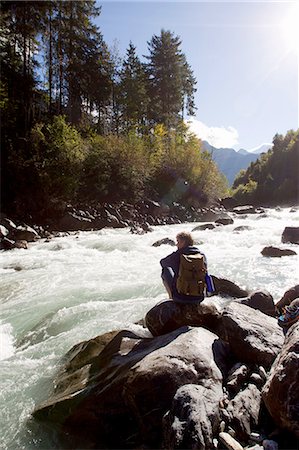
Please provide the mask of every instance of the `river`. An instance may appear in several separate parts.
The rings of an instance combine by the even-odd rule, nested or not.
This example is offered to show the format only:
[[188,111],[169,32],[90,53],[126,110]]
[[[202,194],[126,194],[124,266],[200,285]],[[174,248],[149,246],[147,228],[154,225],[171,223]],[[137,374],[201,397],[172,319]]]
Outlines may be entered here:
[[[159,260],[176,248],[166,245],[153,248],[152,243],[165,237],[174,239],[178,231],[191,231],[198,223],[185,224],[153,227],[153,231],[144,235],[131,235],[128,229],[105,229],[93,232],[78,232],[65,237],[54,238],[47,242],[43,239],[29,245],[29,250],[17,249],[8,252],[0,251],[0,415],[1,431],[0,448],[4,450],[54,448],[55,444],[49,434],[44,434],[30,416],[35,406],[45,399],[51,390],[52,380],[62,357],[73,345],[110,330],[127,328],[135,330],[142,328],[134,323],[141,319],[150,308],[166,297],[161,283]],[[234,216],[234,224],[203,231],[195,231],[193,235],[202,251],[206,254],[210,273],[230,280],[248,290],[268,290],[277,302],[286,290],[299,282],[299,255],[279,258],[266,258],[261,255],[261,250],[268,245],[293,249],[299,253],[299,245],[281,243],[281,236],[285,226],[299,226],[299,210],[290,213],[290,207],[278,210],[266,209],[266,215]],[[235,233],[234,228],[241,225],[250,226],[248,230]]]

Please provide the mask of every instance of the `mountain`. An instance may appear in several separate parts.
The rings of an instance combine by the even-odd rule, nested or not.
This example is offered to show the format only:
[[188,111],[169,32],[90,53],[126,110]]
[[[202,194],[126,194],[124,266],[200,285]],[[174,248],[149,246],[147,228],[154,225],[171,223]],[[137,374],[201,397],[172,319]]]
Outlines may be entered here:
[[[247,169],[251,162],[255,161],[260,157],[260,153],[249,152],[243,149],[237,151],[231,148],[216,148],[212,146],[206,141],[202,141],[203,143],[203,148],[207,151],[212,154],[212,158],[215,162],[220,170],[227,178],[231,187],[235,178],[241,169]],[[270,148],[271,144],[267,147]],[[257,152],[257,149],[254,150]]]
[[265,143],[255,148],[250,150],[250,153],[257,154],[266,153],[271,147],[272,149],[273,144],[271,143]]

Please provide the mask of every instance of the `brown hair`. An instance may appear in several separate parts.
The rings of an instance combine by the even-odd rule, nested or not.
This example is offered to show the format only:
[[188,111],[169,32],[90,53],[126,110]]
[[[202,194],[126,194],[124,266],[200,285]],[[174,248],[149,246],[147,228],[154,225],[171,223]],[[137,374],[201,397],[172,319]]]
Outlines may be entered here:
[[181,232],[177,234],[176,238],[180,240],[183,240],[186,244],[186,246],[192,246],[194,243],[193,239],[190,233],[186,232]]

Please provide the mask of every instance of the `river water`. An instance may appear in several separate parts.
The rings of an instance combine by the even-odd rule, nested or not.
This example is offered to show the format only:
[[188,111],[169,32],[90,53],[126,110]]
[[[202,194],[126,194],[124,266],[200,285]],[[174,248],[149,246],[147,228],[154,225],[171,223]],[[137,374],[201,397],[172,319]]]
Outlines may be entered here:
[[[161,283],[159,260],[176,249],[168,245],[153,248],[152,243],[165,237],[174,239],[178,231],[191,231],[198,223],[189,223],[181,225],[155,226],[152,232],[141,236],[130,234],[128,229],[105,229],[93,232],[81,232],[64,237],[54,238],[48,242],[43,239],[31,244],[28,250],[18,249],[7,252],[0,251],[0,417],[1,428],[0,448],[4,450],[54,448],[54,444],[49,435],[45,435],[34,421],[30,420],[30,415],[35,406],[47,398],[52,386],[52,380],[62,356],[75,344],[111,330],[127,328],[137,331],[142,328],[133,323],[141,319],[150,308],[166,297]],[[234,224],[203,231],[194,231],[193,236],[207,257],[210,273],[230,280],[248,290],[268,290],[277,302],[286,290],[299,282],[299,255],[279,258],[264,258],[260,250],[269,245],[293,249],[299,253],[299,245],[281,243],[281,236],[285,226],[299,226],[299,211],[291,213],[289,208],[279,210],[267,209],[265,214],[234,217]],[[234,228],[241,225],[250,226],[249,230],[235,232]]]

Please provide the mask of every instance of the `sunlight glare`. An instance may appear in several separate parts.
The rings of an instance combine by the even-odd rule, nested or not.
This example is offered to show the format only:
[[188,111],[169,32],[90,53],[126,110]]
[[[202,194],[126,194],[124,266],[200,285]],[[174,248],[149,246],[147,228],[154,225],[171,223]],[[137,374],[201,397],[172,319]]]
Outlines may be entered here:
[[299,54],[299,4],[297,3],[292,6],[292,7],[287,13],[284,17],[280,25],[280,31],[287,51],[293,51],[297,54]]

